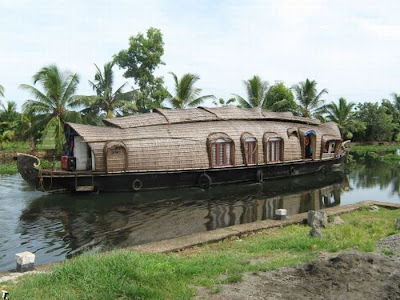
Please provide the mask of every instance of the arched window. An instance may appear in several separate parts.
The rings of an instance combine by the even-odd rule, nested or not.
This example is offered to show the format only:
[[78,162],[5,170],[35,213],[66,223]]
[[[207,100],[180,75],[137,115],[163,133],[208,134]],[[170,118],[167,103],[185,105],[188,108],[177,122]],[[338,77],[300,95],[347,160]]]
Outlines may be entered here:
[[263,142],[265,151],[265,161],[268,163],[276,162],[280,162],[283,161],[283,140],[280,136],[275,133],[265,133],[263,138]]
[[330,135],[323,135],[321,145],[322,145],[321,158],[331,158],[335,156],[338,152],[340,148],[341,142],[341,140],[334,136]]
[[234,144],[231,138],[227,135],[223,133],[218,133],[208,136],[208,144],[210,161],[211,167],[217,167],[232,166],[234,163]]
[[291,136],[298,137],[298,132],[296,128],[288,128],[287,130],[287,134],[290,139]]
[[257,139],[251,134],[246,132],[242,134],[241,139],[242,151],[245,165],[254,165],[258,163],[258,146]]

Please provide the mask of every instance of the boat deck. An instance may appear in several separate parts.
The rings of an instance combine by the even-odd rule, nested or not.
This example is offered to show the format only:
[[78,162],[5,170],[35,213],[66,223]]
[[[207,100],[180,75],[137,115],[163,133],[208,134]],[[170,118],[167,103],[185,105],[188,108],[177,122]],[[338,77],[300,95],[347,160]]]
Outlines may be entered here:
[[105,172],[95,172],[86,170],[82,171],[70,171],[59,169],[42,169],[41,171],[41,175],[44,176],[86,176],[90,176],[98,174],[102,174]]

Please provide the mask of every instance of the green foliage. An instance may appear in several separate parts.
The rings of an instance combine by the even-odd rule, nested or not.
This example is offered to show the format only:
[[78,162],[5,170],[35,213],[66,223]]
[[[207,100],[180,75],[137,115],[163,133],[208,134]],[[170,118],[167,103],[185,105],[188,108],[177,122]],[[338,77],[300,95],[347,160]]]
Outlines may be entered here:
[[339,105],[332,103],[325,106],[326,114],[326,118],[328,121],[335,122],[338,126],[341,133],[343,139],[351,139],[353,136],[353,132],[365,130],[365,123],[364,123],[356,118],[356,114],[354,110],[355,103],[351,102],[347,103],[346,99],[340,97],[339,101]]
[[114,65],[114,62],[105,63],[103,73],[95,63],[97,71],[94,78],[94,82],[90,81],[89,82],[92,88],[96,93],[96,95],[90,96],[75,96],[72,105],[77,106],[83,105],[85,107],[81,112],[86,116],[90,116],[90,119],[86,119],[89,123],[96,124],[96,117],[104,113],[106,118],[110,118],[115,117],[115,114],[124,110],[122,109],[136,111],[137,108],[133,100],[134,100],[133,93],[123,93],[123,89],[127,83],[125,83],[114,91],[113,92],[114,74],[112,69]]
[[18,137],[18,134],[20,131],[21,124],[20,119],[20,114],[16,110],[16,103],[11,101],[4,104],[0,103],[0,149],[3,149],[5,143],[12,141],[14,138]]
[[20,151],[20,152],[29,150],[29,146],[27,142],[25,141],[17,141],[13,140],[3,145],[3,149],[2,150],[15,152],[16,151]]
[[231,98],[227,100],[223,99],[224,98],[219,98],[218,101],[218,103],[215,99],[212,103],[216,106],[218,107],[219,106],[227,106],[235,102],[236,100],[235,98]]
[[392,140],[397,140],[398,136],[400,136],[400,110],[399,108],[400,104],[400,100],[398,95],[397,94],[393,94],[394,98],[394,103],[390,102],[389,100],[383,99],[381,103],[381,106],[383,110],[384,110],[386,114],[391,116],[393,124],[395,125],[393,128],[393,133]]
[[283,82],[278,82],[271,86],[266,94],[264,103],[263,108],[267,109],[272,111],[281,112],[289,111],[294,112],[297,110],[297,106],[294,100],[294,96],[291,90],[284,85]]
[[384,161],[400,161],[400,156],[396,154],[399,148],[400,150],[400,144],[395,144],[393,145],[356,145],[351,147],[351,152],[358,159],[364,160],[367,159],[374,159]]
[[[18,283],[10,283],[8,290],[14,299],[83,299],[87,298],[106,299],[190,299],[196,295],[196,286],[203,286],[215,292],[220,290],[218,285],[228,282],[237,282],[242,280],[244,272],[257,272],[270,270],[285,266],[293,266],[310,261],[318,256],[321,251],[329,251],[333,252],[356,248],[361,251],[373,251],[375,243],[380,239],[393,233],[395,221],[398,217],[398,211],[382,209],[376,212],[362,210],[340,216],[345,220],[345,224],[325,228],[323,238],[314,238],[309,236],[309,226],[297,225],[267,230],[240,240],[226,240],[220,243],[208,244],[178,253],[168,254],[145,254],[132,251],[122,250],[109,253],[78,257],[55,267],[51,273],[24,276]],[[249,263],[255,259],[257,264]]]
[[173,108],[179,109],[183,109],[189,107],[195,107],[201,104],[205,99],[216,98],[212,95],[199,96],[202,90],[193,86],[200,79],[198,75],[188,73],[184,74],[180,80],[173,72],[169,72],[173,77],[175,85],[175,95],[169,95],[169,100]]
[[314,80],[305,79],[307,80],[292,87],[296,96],[296,99],[298,103],[298,112],[301,116],[309,118],[314,117],[319,118],[322,112],[322,107],[324,100],[321,99],[324,94],[328,93],[327,89],[322,89],[319,93],[316,87],[318,83]]
[[55,143],[57,151],[61,151],[65,142],[64,129],[64,123],[67,121],[74,121],[79,120],[81,116],[79,113],[68,110],[71,104],[79,82],[78,75],[67,72],[61,72],[56,65],[50,65],[43,68],[33,76],[33,84],[39,83],[43,91],[42,91],[33,86],[23,84],[19,87],[29,92],[34,98],[34,100],[27,100],[24,104],[24,112],[38,117],[35,121],[35,130],[42,132],[46,135],[49,130],[54,130],[55,136]]
[[[18,172],[18,170],[17,165],[15,161],[7,163],[1,163],[0,166],[0,174],[8,174],[10,175],[19,173]],[[42,160],[41,159],[39,168],[42,169],[52,169],[50,168],[60,169],[61,165],[60,161],[54,161]]]
[[239,103],[240,106],[246,108],[259,107],[263,107],[269,87],[269,83],[267,81],[263,81],[259,76],[255,75],[251,79],[243,81],[245,86],[247,95],[247,100],[241,96],[234,94],[234,96]]
[[129,42],[129,49],[120,51],[114,58],[115,63],[121,68],[125,69],[124,78],[133,78],[135,82],[139,87],[140,93],[136,103],[140,112],[145,112],[157,106],[160,107],[163,101],[167,98],[168,94],[166,90],[163,86],[163,79],[160,77],[155,77],[153,73],[159,65],[165,64],[161,59],[161,58],[164,53],[164,44],[161,31],[155,28],[149,28],[145,37],[141,32],[134,37],[130,37]]
[[8,174],[10,175],[18,173],[18,171],[17,166],[15,162],[11,162],[9,163],[0,163],[0,174]]
[[1,84],[0,87],[0,97],[4,97],[4,88]]
[[366,124],[365,130],[357,132],[354,136],[354,140],[359,141],[391,141],[395,138],[395,134],[398,130],[399,124],[395,124],[393,121],[393,116],[387,113],[387,109],[385,106],[381,106],[377,103],[371,103],[367,102],[365,103],[359,103],[357,107],[358,109],[356,116],[357,119],[365,124]]

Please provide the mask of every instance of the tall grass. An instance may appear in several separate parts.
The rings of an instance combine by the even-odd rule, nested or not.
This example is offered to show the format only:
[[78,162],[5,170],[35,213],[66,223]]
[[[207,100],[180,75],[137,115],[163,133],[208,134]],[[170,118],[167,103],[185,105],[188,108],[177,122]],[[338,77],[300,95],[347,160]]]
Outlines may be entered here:
[[[293,266],[312,260],[322,251],[336,252],[342,250],[357,249],[361,251],[373,251],[376,241],[385,236],[395,233],[395,223],[400,211],[381,209],[375,213],[363,210],[342,216],[346,224],[325,228],[323,238],[313,238],[309,236],[309,226],[297,225],[267,230],[242,239],[228,240],[213,244],[208,244],[178,253],[168,254],[144,254],[126,250],[122,250],[109,253],[78,257],[55,267],[51,273],[27,276],[15,284],[10,283],[8,287],[12,299],[191,299],[196,293],[196,287],[203,286],[216,291],[221,283],[240,281],[244,272],[256,272],[274,269],[285,266]],[[251,262],[257,260],[257,264]]]

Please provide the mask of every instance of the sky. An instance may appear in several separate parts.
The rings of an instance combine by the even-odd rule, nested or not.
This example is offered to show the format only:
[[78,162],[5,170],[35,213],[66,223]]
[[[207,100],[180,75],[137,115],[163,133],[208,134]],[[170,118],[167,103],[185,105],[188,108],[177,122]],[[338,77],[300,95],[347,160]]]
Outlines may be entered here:
[[[318,90],[325,88],[330,92],[324,97],[327,103],[336,102],[341,96],[352,102],[380,102],[383,98],[392,99],[391,93],[400,93],[400,2],[396,0],[369,1],[365,0],[340,1],[290,0],[188,0],[184,1],[148,0],[144,1],[128,0],[70,0],[66,1],[58,0],[0,0],[0,83],[5,89],[5,96],[2,101],[16,101],[19,111],[23,102],[32,96],[19,88],[20,84],[33,84],[31,77],[44,66],[55,64],[62,70],[79,74],[80,80],[77,94],[88,95],[94,94],[87,80],[94,80],[95,64],[101,67],[112,59],[115,54],[129,46],[129,37],[145,32],[151,27],[161,29],[164,42],[164,65],[157,69],[156,74],[164,77],[167,88],[172,94],[174,89],[172,77],[168,72],[173,72],[179,77],[186,73],[196,73],[200,78],[195,87],[203,89],[202,94],[212,94],[219,98],[229,99],[233,94],[246,95],[243,81],[257,75],[271,84],[281,80],[289,87],[307,79],[316,80]],[[133,86],[134,80],[123,78],[123,71],[114,66],[116,87],[126,82]],[[212,105],[210,101],[204,105]]]

